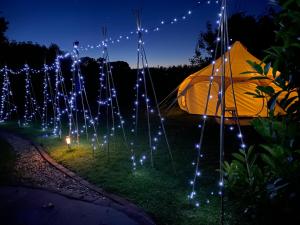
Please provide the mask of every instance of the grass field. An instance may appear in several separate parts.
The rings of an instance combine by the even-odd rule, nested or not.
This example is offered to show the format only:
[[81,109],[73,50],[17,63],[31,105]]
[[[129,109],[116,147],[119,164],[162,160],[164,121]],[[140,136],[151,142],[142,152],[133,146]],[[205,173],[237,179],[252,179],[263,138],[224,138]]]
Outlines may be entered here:
[[[200,202],[199,208],[189,204],[187,197],[190,191],[189,181],[194,172],[193,162],[196,156],[195,145],[199,140],[200,130],[197,126],[199,118],[194,116],[182,115],[168,118],[166,125],[169,140],[174,158],[174,163],[176,170],[176,174],[174,173],[169,155],[163,142],[154,154],[154,169],[147,160],[144,166],[137,167],[137,171],[133,172],[131,167],[130,154],[124,143],[121,134],[112,137],[110,143],[110,157],[108,158],[106,147],[97,149],[94,156],[89,145],[82,136],[80,146],[74,145],[69,149],[63,140],[52,137],[45,138],[42,131],[37,128],[18,128],[10,124],[6,125],[6,129],[10,129],[28,137],[43,145],[54,159],[86,179],[109,192],[117,194],[130,200],[141,207],[154,218],[159,225],[185,225],[218,224],[219,218],[220,202],[219,197],[211,192],[218,193],[218,180],[219,134],[218,125],[213,121],[208,122],[203,149],[204,157],[201,163],[201,177],[196,191]],[[235,131],[226,131],[226,158],[230,157],[230,153],[238,149],[239,143]],[[225,201],[226,219],[225,224],[241,224],[238,216],[234,214],[234,203]],[[147,137],[140,136],[137,154],[148,152]],[[256,139],[248,135],[254,134],[250,127],[245,127],[245,132],[251,141]],[[209,205],[205,202],[209,200]]]

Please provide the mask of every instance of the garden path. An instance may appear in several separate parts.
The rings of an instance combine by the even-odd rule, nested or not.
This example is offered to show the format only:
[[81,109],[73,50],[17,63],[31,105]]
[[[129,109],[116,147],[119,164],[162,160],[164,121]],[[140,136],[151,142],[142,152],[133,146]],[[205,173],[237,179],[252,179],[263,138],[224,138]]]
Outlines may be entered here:
[[95,224],[100,225],[136,225],[140,224],[151,225],[155,224],[141,209],[126,200],[112,194],[107,193],[84,180],[72,172],[53,161],[44,150],[37,146],[29,140],[9,132],[1,131],[0,136],[6,140],[13,148],[16,152],[17,156],[14,173],[16,186],[8,186],[0,187],[0,199],[2,199],[0,205],[0,222],[11,219],[8,224],[21,224],[18,222],[23,221],[22,224],[49,224],[53,225],[58,224],[87,224],[91,225]]

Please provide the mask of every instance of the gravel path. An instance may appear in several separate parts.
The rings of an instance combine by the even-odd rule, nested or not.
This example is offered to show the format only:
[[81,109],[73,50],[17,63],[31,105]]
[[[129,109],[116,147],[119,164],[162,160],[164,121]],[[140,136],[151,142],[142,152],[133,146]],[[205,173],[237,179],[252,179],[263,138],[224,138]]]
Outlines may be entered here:
[[[53,202],[58,201],[60,206],[55,209],[61,210],[51,215],[59,217],[57,221],[65,221],[65,223],[52,223],[55,224],[92,224],[121,225],[125,224],[134,225],[156,225],[140,208],[120,197],[106,192],[90,184],[70,171],[55,162],[42,149],[38,150],[31,141],[11,133],[7,133],[2,130],[0,136],[6,140],[13,148],[16,152],[17,156],[14,172],[14,183],[19,187],[0,187],[0,196],[7,201],[0,201],[0,224],[2,218],[8,219],[2,215],[3,209],[10,207],[13,211],[7,210],[12,214],[11,218],[11,222],[15,221],[17,223],[10,223],[19,225],[18,221],[14,220],[18,213],[22,214],[24,210],[33,213],[29,210],[40,212],[38,203],[35,196],[39,195],[45,199],[49,199],[46,207],[54,208]],[[60,205],[68,205],[68,207],[78,214],[78,206],[83,207],[87,215],[90,209],[97,210],[92,213],[94,222],[97,221],[97,214],[100,218],[109,218],[104,222],[96,223],[89,223],[73,220],[73,223],[70,223],[63,217],[70,216]],[[44,223],[44,216],[39,216],[35,224],[53,224],[51,223]],[[29,206],[28,210],[18,204],[25,203]],[[28,220],[28,225],[32,225],[33,220]],[[86,204],[81,204],[79,200],[83,200]],[[57,194],[63,195],[60,198]],[[22,198],[26,195],[26,199]],[[23,193],[20,196],[19,192]],[[109,216],[106,214],[110,212]],[[35,189],[27,188],[31,187]]]
[[74,179],[66,175],[46,161],[29,141],[20,137],[7,133],[2,132],[0,135],[7,140],[17,153],[17,160],[15,166],[15,173],[16,179],[18,183],[26,186],[30,186],[47,189],[53,191],[63,194],[70,195],[76,198],[83,199],[87,199],[91,201],[104,200],[105,197],[94,191],[84,186]]

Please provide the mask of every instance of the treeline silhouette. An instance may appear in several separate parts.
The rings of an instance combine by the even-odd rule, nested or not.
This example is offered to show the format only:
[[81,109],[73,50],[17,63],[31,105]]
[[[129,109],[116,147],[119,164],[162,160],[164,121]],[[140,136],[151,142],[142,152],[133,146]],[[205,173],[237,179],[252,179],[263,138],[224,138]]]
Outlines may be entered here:
[[[274,46],[277,41],[275,37],[276,35],[275,31],[279,29],[279,25],[277,24],[275,19],[277,15],[274,11],[270,9],[268,13],[264,15],[257,17],[252,16],[246,14],[242,12],[231,15],[228,20],[228,31],[231,44],[236,41],[240,41],[248,50],[250,52],[258,58],[262,60],[265,56],[265,51],[272,46]],[[211,52],[211,50],[215,50],[217,42],[216,39],[218,31],[213,26],[211,22],[207,22],[206,27],[206,31],[200,33],[196,47],[194,56],[190,59],[191,65],[196,65],[205,66],[215,54],[215,52]],[[217,57],[220,56],[220,52],[217,52]]]

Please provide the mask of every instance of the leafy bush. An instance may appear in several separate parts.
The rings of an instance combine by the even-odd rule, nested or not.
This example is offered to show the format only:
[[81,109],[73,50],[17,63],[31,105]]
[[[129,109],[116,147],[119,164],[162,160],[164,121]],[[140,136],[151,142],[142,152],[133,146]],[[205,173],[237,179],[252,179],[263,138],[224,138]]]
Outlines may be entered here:
[[262,197],[261,193],[264,188],[265,178],[262,169],[258,166],[257,161],[258,154],[254,152],[254,146],[252,146],[246,151],[241,149],[238,153],[233,153],[233,159],[230,163],[225,160],[223,168],[225,174],[226,180],[225,186],[229,191],[229,196],[233,198],[239,199],[239,205],[242,206],[243,213],[251,216],[255,214],[254,212],[256,208],[257,202],[260,202]]
[[245,216],[245,217],[254,219],[256,223],[265,224],[272,223],[276,217],[272,216],[272,211],[277,210],[281,211],[276,216],[288,215],[284,212],[289,208],[292,208],[291,213],[292,218],[298,217],[295,213],[297,208],[292,205],[298,205],[299,193],[300,167],[299,158],[300,150],[293,150],[285,148],[280,145],[260,145],[257,147],[251,146],[247,151],[241,150],[237,153],[233,153],[233,159],[230,163],[225,161],[223,167],[226,179],[226,187],[228,191],[229,198],[237,200],[238,207]]
[[285,79],[286,75],[277,71],[277,70],[273,68],[272,77],[268,76],[271,68],[271,63],[269,63],[264,66],[255,62],[247,61],[254,71],[247,71],[242,74],[251,74],[255,73],[258,75],[249,79],[252,80],[263,80],[267,81],[265,85],[257,85],[255,92],[246,92],[245,94],[251,95],[256,98],[268,98],[268,108],[270,111],[271,115],[274,113],[275,107],[279,107],[287,114],[291,116],[294,114],[299,117],[298,113],[300,113],[300,104],[298,92],[298,88],[296,87],[290,82]]

